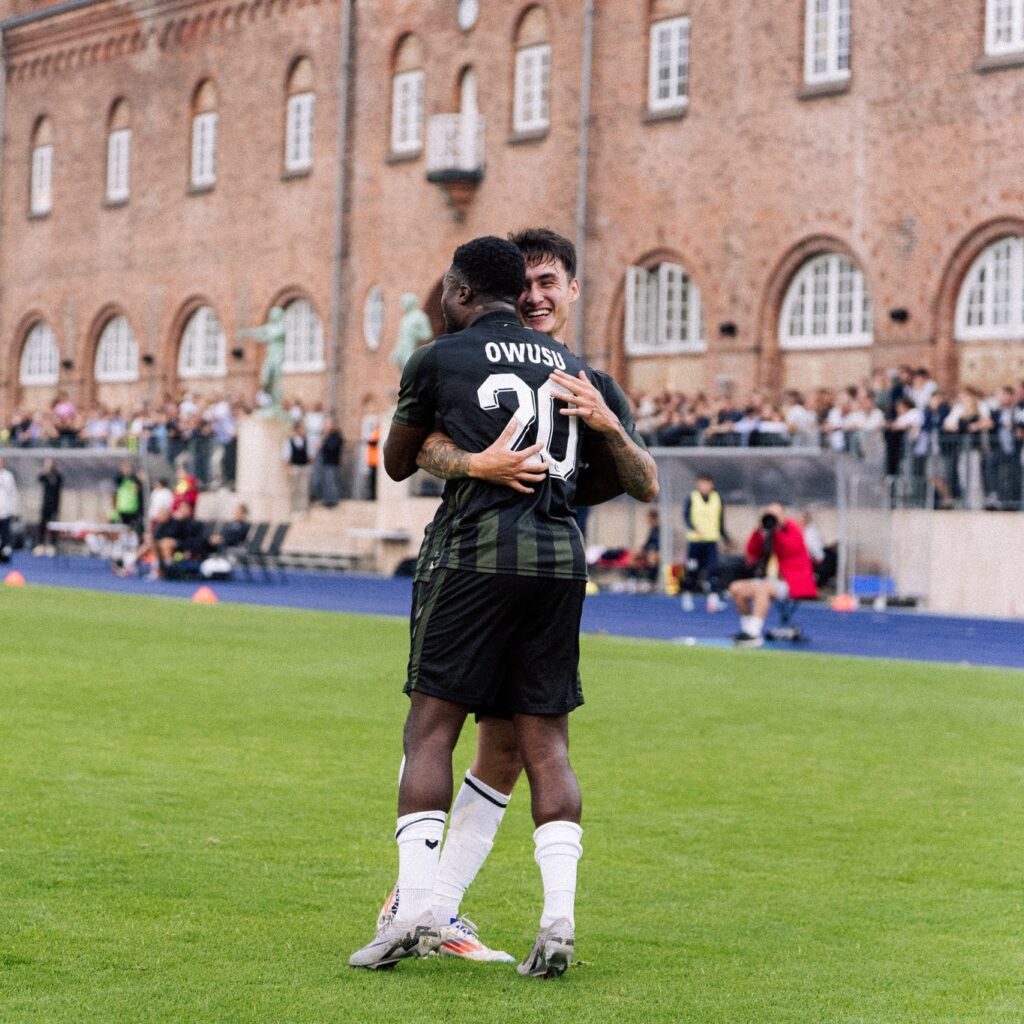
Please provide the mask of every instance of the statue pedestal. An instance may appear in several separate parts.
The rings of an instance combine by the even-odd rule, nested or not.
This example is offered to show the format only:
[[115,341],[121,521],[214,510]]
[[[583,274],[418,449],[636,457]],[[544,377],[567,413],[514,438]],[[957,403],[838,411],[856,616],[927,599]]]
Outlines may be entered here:
[[238,463],[236,479],[236,491],[239,501],[247,504],[252,522],[267,521],[278,522],[291,520],[291,494],[287,467],[283,458],[283,451],[290,433],[286,420],[275,417],[252,415],[240,421],[238,436]]

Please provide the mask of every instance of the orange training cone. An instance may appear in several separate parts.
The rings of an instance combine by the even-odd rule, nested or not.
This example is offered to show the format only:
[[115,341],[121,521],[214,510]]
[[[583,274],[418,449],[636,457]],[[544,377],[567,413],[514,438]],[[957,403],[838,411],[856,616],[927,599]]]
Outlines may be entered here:
[[212,589],[208,586],[204,585],[197,589],[193,595],[192,599],[193,603],[210,605],[218,603],[218,599]]
[[831,610],[839,612],[850,612],[856,610],[858,606],[856,599],[851,594],[837,594],[831,603]]
[[25,587],[25,579],[21,572],[12,569],[6,576],[4,580],[4,584],[9,587]]

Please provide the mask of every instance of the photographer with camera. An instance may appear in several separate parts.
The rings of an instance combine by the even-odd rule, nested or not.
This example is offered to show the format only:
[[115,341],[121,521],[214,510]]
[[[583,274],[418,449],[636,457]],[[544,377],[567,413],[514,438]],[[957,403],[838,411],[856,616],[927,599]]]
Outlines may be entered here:
[[800,525],[793,519],[787,519],[780,503],[773,503],[764,510],[759,527],[749,537],[746,548],[746,563],[750,571],[750,578],[734,580],[729,590],[740,614],[740,631],[732,637],[737,646],[754,647],[763,645],[762,631],[772,601],[811,599],[818,597],[813,568]]

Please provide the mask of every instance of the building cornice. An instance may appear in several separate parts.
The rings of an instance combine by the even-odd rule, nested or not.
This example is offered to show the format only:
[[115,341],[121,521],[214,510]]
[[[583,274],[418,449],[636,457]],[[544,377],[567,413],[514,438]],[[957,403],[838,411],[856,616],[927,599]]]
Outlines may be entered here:
[[114,0],[96,0],[90,4],[62,6],[28,20],[11,19],[4,29],[8,81],[12,83],[70,74],[89,66],[154,48],[169,51],[242,30],[261,20],[286,16],[289,12],[320,4],[322,0],[151,0],[128,4]]

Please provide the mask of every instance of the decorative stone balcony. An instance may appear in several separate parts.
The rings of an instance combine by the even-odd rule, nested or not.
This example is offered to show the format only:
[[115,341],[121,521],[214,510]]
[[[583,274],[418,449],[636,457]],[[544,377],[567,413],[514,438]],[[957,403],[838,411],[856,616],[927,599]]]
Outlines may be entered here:
[[428,124],[426,161],[428,181],[438,184],[444,188],[456,220],[461,220],[484,174],[484,118],[474,114],[444,114],[430,117]]

